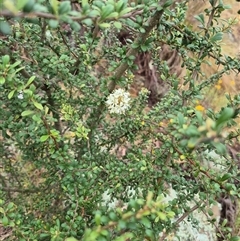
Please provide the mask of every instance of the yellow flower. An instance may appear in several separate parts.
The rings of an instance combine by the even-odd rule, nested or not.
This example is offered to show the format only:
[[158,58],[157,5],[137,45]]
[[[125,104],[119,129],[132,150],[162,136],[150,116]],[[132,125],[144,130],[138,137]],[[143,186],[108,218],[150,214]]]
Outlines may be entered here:
[[231,80],[230,83],[231,86],[235,86],[235,81],[233,80]]
[[164,122],[160,121],[162,122],[159,122],[159,126],[162,127],[160,126],[164,126]]
[[204,111],[206,109],[201,105],[200,104],[198,105],[194,108],[198,111]]
[[180,155],[180,159],[183,160],[186,158],[185,155],[181,154],[183,155]]
[[216,89],[219,90],[222,88],[222,84],[223,82],[220,78],[215,86]]

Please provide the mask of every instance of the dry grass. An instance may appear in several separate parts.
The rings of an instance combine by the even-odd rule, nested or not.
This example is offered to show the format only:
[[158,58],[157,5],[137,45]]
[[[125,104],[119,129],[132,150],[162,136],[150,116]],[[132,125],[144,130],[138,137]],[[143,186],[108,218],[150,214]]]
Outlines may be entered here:
[[[240,18],[237,12],[240,7],[240,3],[234,0],[228,0],[223,2],[233,7],[232,8],[224,11],[221,16],[222,19],[218,22],[221,24],[231,19],[236,19],[237,23],[234,25],[229,33],[224,33],[223,40],[221,44],[222,48],[222,54],[231,56],[233,58],[238,58],[240,53]],[[225,94],[228,93],[232,95],[239,93],[240,89],[240,76],[232,71],[230,74],[225,74],[217,84],[206,91],[206,102],[208,106],[216,110],[218,110],[227,103],[226,99]],[[210,7],[209,1],[198,0],[194,1],[189,1],[189,10],[187,16],[187,22],[194,30],[199,31],[198,24],[197,20],[193,17],[204,11],[205,8]],[[214,59],[209,59],[211,66],[205,65],[204,64],[202,68],[206,75],[206,77],[211,75],[215,73],[221,69],[221,66],[216,66]],[[205,16],[205,21],[207,21],[209,17]]]

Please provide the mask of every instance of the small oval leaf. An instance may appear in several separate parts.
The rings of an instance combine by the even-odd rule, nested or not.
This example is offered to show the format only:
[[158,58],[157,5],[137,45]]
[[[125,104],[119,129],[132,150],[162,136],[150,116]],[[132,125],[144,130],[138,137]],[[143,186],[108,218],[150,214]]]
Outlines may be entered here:
[[21,116],[26,116],[30,115],[34,113],[34,111],[28,110],[24,111],[21,113]]
[[118,21],[116,21],[113,23],[116,28],[118,29],[122,29],[122,23]]
[[25,89],[27,87],[34,81],[35,77],[36,76],[31,76],[33,77],[30,77],[26,85],[25,84]]
[[41,136],[40,140],[41,142],[45,142],[49,137],[49,135],[44,135],[42,136]]
[[33,101],[34,106],[38,109],[41,110],[43,110],[43,108],[42,104],[41,104],[37,102]]
[[13,96],[15,92],[15,90],[12,90],[8,95],[8,99],[11,99]]
[[5,82],[5,78],[2,76],[0,76],[0,84],[4,84]]
[[7,226],[9,222],[8,218],[6,217],[8,216],[4,216],[2,219],[2,224],[5,226]]
[[0,33],[2,33],[4,35],[10,35],[12,32],[10,25],[6,22],[4,21],[0,21]]

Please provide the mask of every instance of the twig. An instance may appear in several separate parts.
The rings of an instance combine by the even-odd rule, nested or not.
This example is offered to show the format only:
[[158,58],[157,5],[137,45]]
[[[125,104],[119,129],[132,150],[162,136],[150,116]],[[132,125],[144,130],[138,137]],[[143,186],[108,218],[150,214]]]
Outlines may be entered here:
[[[215,6],[217,2],[216,0],[215,0],[212,6],[213,6],[212,10],[209,17],[208,22],[205,29],[205,36],[208,32],[208,28],[209,29],[212,23],[214,17],[215,11],[216,10]],[[198,74],[198,70],[197,69],[193,71],[192,75],[192,79],[195,80]],[[203,54],[206,50],[203,48],[200,52],[197,58],[200,60],[202,58]]]
[[[186,212],[178,219],[177,220],[175,223],[176,225],[177,226],[191,213],[197,209],[198,209],[199,205],[194,205],[196,206],[193,206],[190,210]],[[167,236],[168,234],[166,230],[165,232],[163,232],[162,236],[157,240],[159,241],[164,241],[164,240]]]

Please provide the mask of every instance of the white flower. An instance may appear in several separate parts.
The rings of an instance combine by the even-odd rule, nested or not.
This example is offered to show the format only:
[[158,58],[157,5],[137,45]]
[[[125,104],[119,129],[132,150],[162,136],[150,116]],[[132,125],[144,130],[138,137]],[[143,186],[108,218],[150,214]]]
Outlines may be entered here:
[[122,89],[120,88],[116,90],[113,93],[108,96],[106,103],[110,112],[111,113],[120,114],[124,114],[127,109],[129,109],[130,105],[130,94]]
[[23,93],[22,91],[19,91],[18,96],[17,95],[18,99],[23,99],[24,98]]

